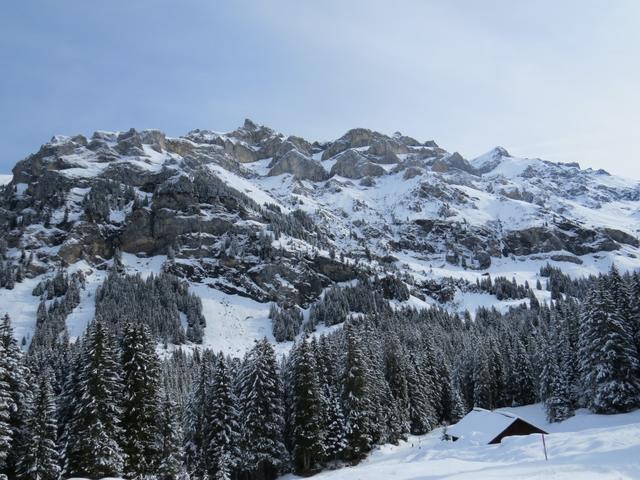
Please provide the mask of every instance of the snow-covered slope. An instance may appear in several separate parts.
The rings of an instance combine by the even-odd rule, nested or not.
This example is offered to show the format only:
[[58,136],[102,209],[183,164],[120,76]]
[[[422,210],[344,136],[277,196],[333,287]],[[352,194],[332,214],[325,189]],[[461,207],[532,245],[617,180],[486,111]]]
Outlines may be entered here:
[[[543,427],[551,433],[545,437],[549,461],[545,461],[541,435],[535,435],[505,438],[499,445],[475,445],[462,442],[441,441],[442,430],[438,429],[425,436],[414,436],[396,446],[387,445],[377,449],[359,465],[338,470],[322,472],[314,477],[320,480],[437,480],[477,480],[508,479],[531,480],[538,479],[571,480],[636,479],[640,477],[640,411],[618,415],[595,415],[583,410],[578,411],[576,416],[558,424],[547,424],[544,420],[544,414],[540,405],[508,409],[525,419]],[[285,479],[299,478],[289,474]]]
[[[85,272],[86,284],[80,304],[66,319],[71,336],[79,335],[93,315],[93,297],[117,248],[123,251],[128,274],[167,271],[186,279],[202,300],[206,321],[205,344],[232,354],[241,353],[257,338],[272,335],[268,314],[271,301],[307,309],[329,286],[367,276],[399,275],[409,287],[413,305],[425,306],[437,303],[429,284],[450,276],[472,284],[491,273],[535,285],[540,267],[550,263],[575,277],[602,272],[615,263],[622,271],[640,268],[640,183],[576,165],[513,157],[502,146],[470,161],[429,141],[423,142],[397,133],[391,136],[365,129],[354,129],[332,142],[312,142],[248,122],[228,134],[196,129],[183,137],[169,138],[159,131],[95,132],[91,138],[56,136],[34,154],[17,163],[0,196],[0,236],[7,247],[4,262],[14,267],[33,255],[13,290],[0,288],[0,313],[7,311],[13,319],[17,335],[28,340],[33,331],[38,298],[29,294],[38,281],[51,277],[59,266]],[[503,310],[528,300],[506,300],[458,286],[447,308],[472,311],[479,306],[495,306]],[[548,301],[548,292],[537,291],[539,301]],[[176,260],[166,262],[171,251]]]

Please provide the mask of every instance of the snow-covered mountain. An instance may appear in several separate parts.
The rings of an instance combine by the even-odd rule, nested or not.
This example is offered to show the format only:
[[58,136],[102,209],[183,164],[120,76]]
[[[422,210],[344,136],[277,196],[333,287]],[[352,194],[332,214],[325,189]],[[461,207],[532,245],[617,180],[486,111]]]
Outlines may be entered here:
[[[61,266],[70,273],[82,271],[86,281],[79,303],[65,320],[71,337],[80,335],[94,314],[94,296],[117,252],[122,252],[122,266],[130,273],[169,272],[186,279],[203,304],[205,345],[239,354],[257,337],[272,337],[269,304],[298,305],[305,311],[332,285],[348,283],[364,276],[393,276],[406,285],[411,295],[404,303],[422,307],[439,302],[454,310],[473,309],[480,304],[504,307],[528,300],[502,300],[474,288],[474,282],[488,273],[535,284],[540,267],[550,262],[575,277],[607,270],[613,261],[622,270],[640,267],[640,183],[577,165],[513,157],[502,146],[470,161],[429,141],[422,141],[397,133],[390,136],[358,127],[332,142],[320,142],[284,135],[246,120],[243,126],[227,134],[198,129],[173,139],[158,131],[96,132],[91,136],[55,136],[36,153],[15,164],[12,177],[0,194],[3,263],[1,283],[0,310],[10,313],[18,336],[28,344],[35,328],[38,298],[31,293],[38,283],[52,277]],[[549,298],[545,290],[535,292],[541,301]],[[449,294],[442,295],[443,282],[448,282]]]

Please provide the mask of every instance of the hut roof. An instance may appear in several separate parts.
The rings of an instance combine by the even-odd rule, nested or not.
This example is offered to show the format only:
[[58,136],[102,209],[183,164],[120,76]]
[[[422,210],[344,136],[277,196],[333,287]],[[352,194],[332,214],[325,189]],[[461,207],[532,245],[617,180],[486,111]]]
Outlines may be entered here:
[[514,414],[508,412],[498,411],[492,411],[476,407],[458,422],[447,429],[447,434],[455,439],[462,438],[475,443],[486,444],[491,443],[511,426],[515,422],[522,422],[532,427],[531,434],[535,431],[540,432],[544,432],[543,430],[533,425]]

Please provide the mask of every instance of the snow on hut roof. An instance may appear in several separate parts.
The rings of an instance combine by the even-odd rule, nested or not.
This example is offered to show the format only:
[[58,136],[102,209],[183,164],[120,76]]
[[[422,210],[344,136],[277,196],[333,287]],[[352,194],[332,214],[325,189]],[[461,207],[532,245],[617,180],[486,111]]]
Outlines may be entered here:
[[474,443],[487,444],[493,440],[508,427],[519,418],[515,415],[507,412],[502,412],[492,411],[476,407],[458,422],[447,429],[447,434],[452,437],[461,438]]

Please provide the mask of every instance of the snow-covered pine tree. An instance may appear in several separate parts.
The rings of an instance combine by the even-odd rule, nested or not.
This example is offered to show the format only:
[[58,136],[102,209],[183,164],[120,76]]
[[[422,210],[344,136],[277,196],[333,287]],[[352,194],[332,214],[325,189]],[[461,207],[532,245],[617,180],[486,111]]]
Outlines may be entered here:
[[491,359],[487,353],[485,345],[478,345],[474,361],[473,379],[474,389],[473,394],[474,406],[490,409],[494,407],[493,388],[493,381],[491,363]]
[[287,462],[287,453],[283,441],[284,421],[283,417],[282,394],[277,364],[273,348],[266,338],[257,342],[248,355],[240,379],[241,394],[240,398],[242,425],[242,447],[245,471],[256,480],[267,480],[274,479],[284,468]]
[[456,423],[466,415],[467,411],[458,388],[452,388],[451,412],[450,423]]
[[621,318],[622,317],[627,323],[631,315],[630,292],[629,285],[624,281],[615,264],[612,264],[609,273],[603,280],[610,295],[615,308]]
[[233,462],[227,452],[223,452],[217,459],[216,464],[216,468],[215,473],[213,477],[210,477],[214,480],[231,480],[232,476],[233,466],[232,468]]
[[583,316],[580,328],[580,368],[586,405],[596,413],[616,413],[629,411],[637,407],[640,400],[640,387],[635,375],[638,370],[638,358],[630,327],[621,315],[608,291],[609,286],[605,280],[601,278],[588,297],[583,308]]
[[580,380],[579,363],[578,359],[579,351],[580,311],[578,303],[574,299],[569,299],[565,301],[556,303],[556,307],[561,315],[563,328],[563,341],[560,354],[570,388],[570,395],[573,408],[577,409],[580,389]]
[[279,366],[281,375],[281,384],[283,392],[283,408],[284,430],[283,438],[286,448],[290,453],[293,449],[293,405],[293,387],[295,359],[297,353],[297,349],[294,344],[294,348],[291,349],[288,356],[282,358]]
[[354,326],[348,323],[344,329],[347,350],[346,355],[346,362],[343,380],[343,402],[346,419],[348,445],[346,454],[349,459],[356,460],[363,458],[372,446],[372,432],[374,428],[372,424],[372,418],[374,414],[371,402],[372,393],[370,390],[367,359],[359,337],[360,332],[356,330]]
[[205,441],[205,453],[207,457],[208,471],[210,478],[223,478],[237,472],[241,459],[239,447],[240,431],[238,420],[237,399],[233,391],[232,378],[229,368],[222,352],[216,356],[213,371],[213,380],[210,393],[206,419],[207,429]]
[[21,455],[18,462],[18,478],[28,480],[58,480],[61,470],[59,463],[59,453],[57,449],[57,428],[55,399],[49,380],[50,372],[45,370],[38,376],[35,388],[33,404],[26,427],[26,434],[24,438],[24,443],[21,447]]
[[511,374],[508,382],[510,391],[509,393],[511,406],[519,406],[534,403],[536,398],[533,369],[529,356],[520,338],[515,338],[509,352],[509,359],[511,366]]
[[[31,404],[31,393],[29,388],[30,376],[30,370],[24,365],[22,353],[14,336],[9,315],[5,314],[0,321],[0,342],[4,354],[0,356],[0,371],[3,375],[0,382],[7,385],[8,399],[8,420],[10,431],[8,451],[4,452],[0,451],[0,464],[4,456],[4,470],[4,472],[9,478],[15,477],[17,465],[20,457],[21,447],[24,439],[26,423]],[[0,441],[1,445],[5,441]]]
[[79,338],[74,344],[70,346],[69,357],[69,368],[60,393],[57,398],[58,440],[58,449],[61,455],[61,464],[63,468],[63,474],[69,474],[69,461],[67,453],[75,450],[74,442],[82,440],[72,435],[72,422],[76,406],[81,396],[79,379],[82,368],[83,352],[83,339]]
[[346,426],[346,422],[338,394],[334,390],[331,386],[325,384],[323,397],[324,425],[324,429],[325,433],[323,450],[324,450],[326,460],[335,462],[342,457],[348,445]]
[[155,351],[155,344],[150,334],[148,327],[142,324],[127,324],[124,328],[121,354],[122,376],[122,408],[121,425],[123,429],[122,449],[125,455],[125,475],[132,477],[150,475],[155,471],[160,461],[158,419],[160,411],[159,406],[159,393],[160,381],[159,360]]
[[321,393],[315,356],[310,344],[305,338],[297,347],[293,369],[293,400],[292,411],[293,433],[293,460],[296,473],[303,475],[308,475],[317,469],[324,456],[324,440],[325,432],[323,427]]
[[508,405],[506,382],[506,376],[504,358],[500,347],[502,344],[498,339],[499,336],[504,336],[505,332],[499,332],[495,335],[493,332],[489,335],[488,354],[491,377],[491,401],[490,408],[494,408]]
[[573,415],[573,404],[571,396],[571,389],[568,380],[568,375],[561,353],[564,339],[562,327],[559,323],[559,319],[554,314],[554,319],[549,332],[549,337],[546,341],[544,351],[545,362],[542,370],[540,374],[540,396],[543,400],[548,422],[557,422],[565,420]]
[[339,362],[333,343],[327,336],[323,335],[317,343],[313,338],[312,343],[315,353],[321,392],[323,429],[325,433],[323,449],[326,461],[335,462],[341,458],[347,445],[345,419],[338,391],[339,382],[336,370]]
[[452,424],[457,422],[466,413],[459,393],[455,385],[449,368],[446,362],[442,362],[440,378],[442,378],[442,386],[440,394],[440,418],[438,419],[441,424]]
[[207,461],[205,453],[207,432],[207,423],[210,389],[209,385],[212,368],[210,355],[206,352],[200,357],[197,349],[193,356],[200,361],[195,365],[198,369],[198,373],[192,384],[191,390],[188,402],[186,417],[185,458],[188,472],[192,477],[200,478],[207,473]]
[[71,476],[85,476],[93,478],[111,477],[120,475],[124,463],[123,454],[119,443],[122,437],[122,431],[120,423],[121,409],[121,379],[117,352],[114,346],[114,340],[106,327],[98,321],[93,321],[89,326],[83,346],[82,358],[78,380],[78,396],[75,403],[67,441],[71,447],[67,452],[67,464],[66,475]]
[[10,421],[11,413],[14,408],[14,404],[7,378],[8,375],[6,361],[2,361],[8,357],[3,343],[0,341],[0,478],[5,470],[7,458],[12,445],[13,435]]
[[[396,335],[394,335],[386,342],[385,359],[385,374],[388,385],[395,404],[395,408],[398,417],[397,420],[398,437],[406,437],[410,430],[409,414],[410,408],[409,392],[407,382],[407,370],[408,372],[406,353],[404,352]],[[392,441],[399,439],[394,438]]]
[[187,476],[184,464],[184,457],[182,445],[182,431],[176,403],[173,401],[165,384],[162,400],[160,407],[160,419],[159,432],[160,442],[159,446],[160,462],[157,468],[157,474],[161,480],[181,480]]
[[433,382],[423,362],[415,352],[411,352],[409,360],[407,378],[407,384],[409,395],[409,404],[410,408],[409,413],[410,429],[411,433],[417,435],[426,433],[435,427],[436,412],[434,407]]
[[629,307],[630,319],[630,324],[634,341],[639,356],[640,358],[640,272],[635,272],[631,277],[629,281],[629,285],[630,303]]

